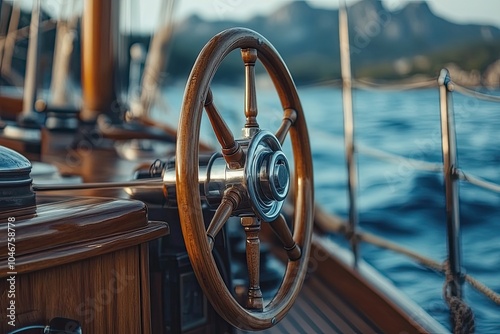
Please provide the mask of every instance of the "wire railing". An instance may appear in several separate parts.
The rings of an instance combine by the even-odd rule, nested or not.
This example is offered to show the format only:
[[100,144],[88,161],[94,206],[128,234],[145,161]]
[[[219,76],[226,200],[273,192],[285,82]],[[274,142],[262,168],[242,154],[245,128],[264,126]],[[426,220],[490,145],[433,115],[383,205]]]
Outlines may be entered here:
[[428,88],[436,87],[437,85],[435,78],[426,78],[424,79],[397,80],[397,82],[385,81],[374,82],[364,79],[357,79],[353,80],[353,87],[368,90],[396,90],[400,91],[405,90],[410,90]]
[[[388,240],[375,234],[364,231],[355,233],[354,237],[363,242],[404,255],[418,263],[438,273],[445,274],[446,268],[446,262],[440,262],[394,242]],[[324,231],[330,233],[346,235],[348,230],[348,223],[344,220],[338,217],[335,217],[325,212],[320,208],[316,206],[316,213],[318,227]],[[481,293],[498,305],[500,305],[500,294],[488,287],[473,276],[469,274],[464,274],[464,280],[472,286],[477,291]]]
[[[453,297],[457,301],[471,313],[470,309],[463,301],[462,284],[466,282],[494,302],[500,305],[500,294],[494,291],[470,275],[465,273],[461,263],[461,246],[458,181],[467,182],[480,188],[500,193],[500,185],[459,169],[457,164],[456,141],[456,130],[454,125],[452,92],[459,93],[485,101],[500,103],[500,96],[491,95],[475,91],[452,82],[449,73],[445,68],[438,79],[431,83],[427,80],[405,84],[385,84],[369,82],[364,80],[352,80],[352,87],[383,90],[394,89],[400,90],[421,88],[438,87],[440,92],[440,102],[443,163],[436,163],[408,158],[403,156],[353,142],[354,152],[358,154],[363,154],[382,161],[399,164],[403,161],[410,164],[414,169],[418,170],[442,173],[444,178],[447,219],[448,253],[447,259],[443,263],[430,259],[404,247],[373,234],[353,230],[352,225],[340,220],[330,220],[324,216],[319,221],[328,222],[323,226],[327,231],[343,234],[348,238],[352,245],[362,241],[406,255],[421,264],[435,271],[446,275],[445,294],[453,313],[453,304],[449,302]],[[320,211],[317,216],[323,216]]]
[[492,102],[499,102],[500,104],[500,96],[493,95],[479,92],[459,85],[451,81],[450,86],[451,91],[455,91],[460,93],[464,95],[476,98],[480,100]]
[[500,185],[485,180],[479,177],[474,176],[467,173],[462,170],[458,169],[456,173],[459,179],[463,181],[467,181],[469,183],[481,188],[500,193]]
[[[456,84],[451,79],[448,69],[442,70],[437,80],[424,80],[381,84],[370,82],[366,80],[357,80],[351,77],[348,36],[347,9],[344,1],[344,6],[339,8],[340,57],[342,73],[341,83],[343,100],[345,147],[347,159],[349,223],[327,223],[330,227],[345,235],[351,245],[356,267],[357,259],[361,256],[357,246],[359,241],[367,242],[402,253],[434,270],[445,274],[444,291],[444,296],[450,308],[452,323],[455,332],[461,332],[465,328],[473,330],[475,325],[473,313],[469,306],[464,302],[462,285],[466,281],[496,303],[500,303],[500,295],[465,273],[462,267],[459,198],[458,181],[465,181],[484,189],[500,192],[500,185],[462,171],[458,167],[456,136],[452,95],[453,91],[485,101],[500,102],[500,96],[484,94]],[[445,192],[448,256],[443,264],[424,257],[415,252],[376,236],[362,232],[357,231],[357,219],[352,218],[358,216],[354,184],[357,179],[351,176],[356,174],[355,154],[363,153],[380,160],[399,163],[403,160],[410,163],[416,169],[434,172],[438,172],[443,174]],[[411,159],[377,149],[359,145],[354,142],[354,122],[351,90],[355,88],[377,90],[404,90],[437,87],[439,91],[441,130],[442,164],[431,163],[426,161]],[[320,211],[317,215],[322,216]]]
[[442,172],[442,164],[429,162],[405,157],[397,154],[391,153],[378,149],[361,144],[356,144],[356,153],[365,155],[370,156],[379,160],[397,164],[404,162],[411,166],[416,170],[436,172]]

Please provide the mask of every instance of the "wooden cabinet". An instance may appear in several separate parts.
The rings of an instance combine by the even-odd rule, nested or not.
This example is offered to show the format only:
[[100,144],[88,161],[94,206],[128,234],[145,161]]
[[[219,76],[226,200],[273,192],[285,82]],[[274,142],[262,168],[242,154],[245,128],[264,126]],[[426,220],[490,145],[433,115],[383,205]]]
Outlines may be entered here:
[[[148,222],[146,206],[139,201],[103,198],[78,198],[38,196],[36,212],[26,215],[27,210],[0,213],[0,288],[0,318],[0,332],[4,333],[28,325],[46,325],[53,317],[63,317],[76,320],[81,324],[84,333],[151,333],[151,315],[150,308],[148,242],[169,233],[168,224],[157,222]],[[6,251],[9,245],[7,239],[8,221],[12,221],[15,234],[15,253],[13,267],[9,267],[12,261]],[[13,300],[15,304],[15,328],[8,324],[10,311],[4,305],[11,305]]]

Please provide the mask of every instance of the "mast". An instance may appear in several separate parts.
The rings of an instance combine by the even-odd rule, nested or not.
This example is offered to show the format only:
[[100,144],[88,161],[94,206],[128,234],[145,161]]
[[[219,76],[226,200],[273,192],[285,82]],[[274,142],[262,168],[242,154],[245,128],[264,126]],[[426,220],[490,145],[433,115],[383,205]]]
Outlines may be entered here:
[[116,98],[115,89],[115,61],[116,47],[118,32],[118,22],[119,4],[117,0],[86,0],[84,3],[84,8],[82,28],[82,85],[83,101],[82,110],[80,116],[83,121],[93,122],[99,114],[109,111],[112,107]]

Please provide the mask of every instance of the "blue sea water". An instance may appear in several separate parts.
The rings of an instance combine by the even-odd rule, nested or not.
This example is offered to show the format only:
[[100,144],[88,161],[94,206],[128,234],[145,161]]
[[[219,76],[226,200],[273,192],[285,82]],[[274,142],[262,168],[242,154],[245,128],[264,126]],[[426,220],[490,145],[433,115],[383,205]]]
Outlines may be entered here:
[[[418,170],[417,165],[406,158],[442,163],[438,88],[411,91],[357,90],[353,91],[356,144],[396,154],[403,158],[393,162],[381,161],[362,153],[356,154],[358,171],[357,203],[360,228],[384,237],[440,262],[446,259],[447,251],[443,173]],[[341,90],[329,87],[299,87],[299,93],[306,116],[314,161],[315,199],[327,212],[346,218],[348,210],[347,193],[347,177],[343,136],[343,123]],[[500,294],[500,194],[460,182],[460,217],[462,229],[463,266],[467,272]],[[500,105],[453,93],[459,167],[465,171],[500,185]],[[396,286],[449,329],[449,312],[442,295],[444,277],[415,263],[404,256],[363,243],[361,250],[362,257],[392,281]],[[213,86],[214,102],[237,138],[244,123],[242,87]],[[500,333],[500,307],[466,284],[464,288],[465,299],[475,313],[477,333]],[[259,122],[262,128],[276,131],[281,121],[282,114],[276,92],[265,87],[258,90]],[[166,89],[164,97],[170,110],[166,115],[158,115],[175,125],[182,102],[183,86],[173,86]],[[213,130],[205,118],[202,123],[202,139],[215,144]]]

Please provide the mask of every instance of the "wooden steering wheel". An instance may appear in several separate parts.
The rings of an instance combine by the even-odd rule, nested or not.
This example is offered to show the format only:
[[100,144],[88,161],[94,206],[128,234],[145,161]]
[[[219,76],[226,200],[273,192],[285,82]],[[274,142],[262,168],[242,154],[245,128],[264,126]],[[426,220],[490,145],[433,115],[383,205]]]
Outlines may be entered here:
[[[176,152],[176,193],[181,225],[187,251],[197,279],[205,294],[218,313],[235,327],[246,330],[258,330],[271,327],[283,318],[291,307],[299,292],[306,274],[312,233],[314,202],[311,152],[306,124],[300,101],[293,81],[283,61],[275,49],[265,38],[253,31],[242,28],[233,28],[222,32],[212,38],[201,51],[190,74],[185,91],[179,125]],[[238,216],[246,233],[246,246],[249,281],[247,301],[245,307],[239,304],[226,286],[220,274],[212,253],[213,239],[231,216]],[[243,129],[243,139],[236,140],[214,105],[210,85],[217,70],[224,58],[235,49],[240,49],[245,69],[245,109],[246,123]],[[207,229],[203,220],[200,191],[202,181],[199,177],[199,155],[198,149],[202,112],[204,108],[222,149],[224,185],[214,216]],[[288,262],[282,282],[273,299],[265,306],[259,284],[259,234],[261,222],[269,224],[282,243],[288,255]],[[284,113],[281,125],[274,134],[260,129],[257,120],[257,110],[254,67],[257,59],[261,61],[271,78],[279,96]],[[288,227],[281,210],[290,188],[293,190],[293,235]],[[292,145],[294,168],[293,174],[280,147],[289,133]]]

